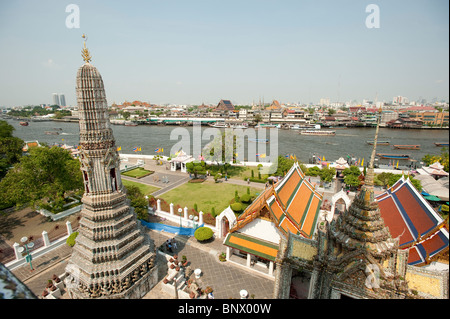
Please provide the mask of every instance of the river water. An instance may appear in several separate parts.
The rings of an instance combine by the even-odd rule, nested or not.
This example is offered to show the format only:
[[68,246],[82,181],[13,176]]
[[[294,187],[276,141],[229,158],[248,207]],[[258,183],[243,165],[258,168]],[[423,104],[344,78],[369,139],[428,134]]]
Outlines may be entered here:
[[[303,163],[308,163],[314,154],[329,161],[335,161],[340,157],[346,159],[348,155],[357,159],[365,159],[366,164],[370,157],[373,146],[366,143],[374,139],[375,128],[348,128],[346,129],[335,129],[336,136],[308,136],[300,135],[298,130],[277,130],[277,136],[271,138],[270,129],[255,130],[256,138],[270,138],[270,144],[257,144],[257,152],[269,156],[271,145],[280,155],[293,154]],[[191,135],[191,151],[194,144],[198,142],[193,139],[193,127],[144,125],[134,126],[112,125],[117,147],[121,147],[121,153],[134,154],[133,148],[140,147],[142,151],[137,154],[155,155],[155,149],[160,148],[164,149],[163,155],[169,156],[171,148],[182,138],[170,140],[171,133],[183,131]],[[380,128],[378,141],[390,141],[390,146],[377,145],[377,153],[402,154],[409,154],[412,159],[419,162],[425,154],[440,154],[442,148],[435,146],[435,142],[449,142],[449,130],[413,129],[396,129]],[[36,140],[50,144],[59,143],[65,143],[69,145],[77,145],[79,141],[79,128],[78,123],[49,121],[43,122],[30,122],[28,126],[21,126],[17,120],[8,119],[7,121],[15,128],[14,135],[26,141]],[[417,144],[421,146],[421,150],[397,150],[392,148],[394,144],[408,145]],[[58,131],[60,135],[46,135],[45,131]],[[389,160],[379,159],[377,164],[388,164]],[[201,141],[202,147],[209,142],[209,138]],[[409,165],[408,161],[400,161],[400,165]],[[201,130],[202,134],[207,127],[202,125]],[[278,148],[274,147],[278,141]],[[261,136],[265,132],[266,136]],[[183,149],[188,153],[193,153]]]

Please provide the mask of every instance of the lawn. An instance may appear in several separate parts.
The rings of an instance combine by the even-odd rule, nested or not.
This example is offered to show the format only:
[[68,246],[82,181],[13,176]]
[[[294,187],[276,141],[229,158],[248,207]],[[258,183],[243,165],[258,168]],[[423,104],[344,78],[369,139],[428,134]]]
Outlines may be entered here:
[[122,182],[125,187],[131,186],[135,186],[139,188],[141,192],[145,195],[149,195],[154,192],[160,189],[160,188],[154,186],[148,185],[141,183],[122,179]]
[[153,171],[147,170],[141,167],[139,167],[120,174],[131,177],[138,178],[150,175],[154,173]]
[[[212,180],[208,180],[202,183],[186,183],[160,196],[169,204],[172,203],[176,206],[187,207],[190,209],[194,207],[194,204],[197,204],[198,210],[209,214],[214,206],[217,215],[221,213],[230,203],[234,198],[236,189],[239,196],[247,193],[247,186],[231,184],[224,182],[220,183],[216,183]],[[250,187],[250,194],[253,195],[262,191],[261,189],[254,188]]]

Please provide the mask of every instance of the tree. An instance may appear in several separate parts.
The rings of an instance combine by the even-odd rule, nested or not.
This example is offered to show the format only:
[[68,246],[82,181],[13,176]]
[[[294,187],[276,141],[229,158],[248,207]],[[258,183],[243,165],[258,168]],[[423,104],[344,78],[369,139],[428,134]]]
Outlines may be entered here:
[[276,161],[272,164],[271,171],[275,171],[273,175],[278,176],[284,176],[285,173],[287,173],[294,163],[294,159],[287,158],[283,156],[278,156]]
[[319,176],[321,171],[319,167],[315,166],[311,166],[313,167],[308,168],[307,172],[305,172],[306,175],[316,177],[314,176]]
[[441,149],[441,154],[439,155],[432,155],[428,154],[423,157],[422,160],[428,166],[436,162],[438,162],[445,167],[443,169],[447,172],[449,172],[449,153],[448,149],[444,147],[444,148]]
[[357,188],[360,184],[360,181],[357,176],[351,174],[346,176],[345,175],[344,182],[345,184],[353,188]]
[[322,181],[327,182],[331,182],[336,174],[336,170],[333,168],[324,168],[320,171],[319,175]]
[[28,156],[23,156],[6,175],[0,183],[0,188],[2,191],[0,194],[0,204],[9,201],[17,205],[29,204],[33,207],[42,203],[46,199],[51,201],[60,202],[68,191],[74,191],[83,188],[83,181],[80,169],[80,162],[72,157],[69,151],[55,146],[51,148],[45,147],[38,147],[30,149]]
[[130,200],[130,205],[133,207],[138,219],[141,219],[147,221],[148,217],[148,202],[144,195],[138,187],[133,185],[129,185],[131,186],[126,187],[127,191],[127,195]]
[[194,179],[197,179],[199,173],[200,174],[205,174],[206,172],[204,164],[204,162],[201,163],[197,162],[190,162],[186,164],[186,168],[189,173],[194,174]]
[[17,163],[22,155],[22,149],[24,142],[22,139],[13,136],[12,134],[14,127],[2,120],[0,123],[0,180],[6,175],[8,169],[15,163]]

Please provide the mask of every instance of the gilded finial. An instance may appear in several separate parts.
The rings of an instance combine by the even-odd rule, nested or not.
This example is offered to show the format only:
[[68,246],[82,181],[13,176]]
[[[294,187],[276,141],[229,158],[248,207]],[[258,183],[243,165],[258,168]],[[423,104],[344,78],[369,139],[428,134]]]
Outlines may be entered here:
[[90,62],[92,58],[89,51],[86,46],[87,35],[83,34],[82,37],[84,40],[84,48],[82,50],[82,54],[81,54],[84,61],[88,63]]

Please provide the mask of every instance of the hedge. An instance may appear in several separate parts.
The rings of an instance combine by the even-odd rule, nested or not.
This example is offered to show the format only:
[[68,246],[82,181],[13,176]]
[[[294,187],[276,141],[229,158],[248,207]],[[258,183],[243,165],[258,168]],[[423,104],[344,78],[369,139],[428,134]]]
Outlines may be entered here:
[[205,241],[211,239],[213,236],[213,231],[208,227],[200,227],[195,231],[194,236],[198,241]]

